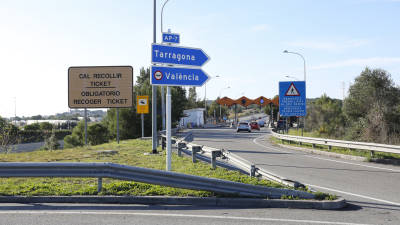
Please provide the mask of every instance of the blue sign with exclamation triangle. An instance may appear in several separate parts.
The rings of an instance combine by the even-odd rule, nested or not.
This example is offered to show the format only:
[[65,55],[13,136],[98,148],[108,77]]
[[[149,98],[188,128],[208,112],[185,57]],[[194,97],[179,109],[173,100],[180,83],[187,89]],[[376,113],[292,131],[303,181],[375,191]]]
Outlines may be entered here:
[[287,82],[279,82],[279,112],[281,116],[289,117],[290,116],[306,116],[306,88],[305,81],[289,81]]

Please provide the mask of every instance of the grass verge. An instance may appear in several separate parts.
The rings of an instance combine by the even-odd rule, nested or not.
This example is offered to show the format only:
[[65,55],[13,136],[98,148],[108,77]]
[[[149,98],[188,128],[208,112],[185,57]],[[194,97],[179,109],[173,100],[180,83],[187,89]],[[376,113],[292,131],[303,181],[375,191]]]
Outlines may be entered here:
[[[47,196],[51,195],[58,196],[83,195],[121,195],[144,196],[183,196],[204,197],[221,196],[214,193],[205,191],[198,191],[168,187],[143,183],[110,179],[103,179],[103,190],[99,194],[97,191],[97,178],[0,178],[0,195],[7,196],[21,195],[24,196]],[[144,155],[151,151],[151,140],[144,140],[136,139],[121,141],[119,145],[114,142],[96,146],[84,147],[69,149],[49,151],[40,150],[32,152],[20,153],[0,154],[0,162],[110,162],[127,165],[165,170],[165,151],[159,150],[159,154]],[[175,153],[172,156],[172,170],[176,172],[208,177],[223,179],[232,181],[278,188],[288,188],[278,183],[262,180],[244,175],[236,171],[231,171],[223,168],[211,169],[209,164],[201,162],[193,164],[190,158],[186,157],[178,157]],[[106,154],[100,150],[116,150],[118,154]]]

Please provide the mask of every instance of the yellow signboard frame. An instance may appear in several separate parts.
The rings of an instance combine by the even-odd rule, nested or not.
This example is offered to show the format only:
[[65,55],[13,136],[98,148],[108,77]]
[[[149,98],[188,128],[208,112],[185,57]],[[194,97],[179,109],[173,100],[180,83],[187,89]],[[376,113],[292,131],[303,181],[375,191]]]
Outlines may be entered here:
[[149,112],[149,96],[137,96],[137,100],[136,104],[137,108],[137,113],[140,114],[148,114]]

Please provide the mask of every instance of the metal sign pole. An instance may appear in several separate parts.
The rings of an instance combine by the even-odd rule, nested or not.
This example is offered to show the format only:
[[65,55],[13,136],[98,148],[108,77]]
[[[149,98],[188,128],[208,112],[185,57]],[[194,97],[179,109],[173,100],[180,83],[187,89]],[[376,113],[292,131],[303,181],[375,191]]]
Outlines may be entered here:
[[117,115],[117,122],[116,120],[117,124],[117,142],[119,145],[120,138],[119,129],[120,131],[119,126],[119,108],[116,109]]
[[144,115],[142,112],[141,117],[141,123],[142,133],[142,137],[144,137]]
[[166,124],[165,119],[166,114],[165,113],[165,95],[164,86],[161,86],[161,102],[162,106],[161,110],[162,116],[162,130],[163,130],[167,129],[165,128]]
[[167,171],[171,171],[171,157],[172,149],[171,142],[171,87],[169,86],[167,86],[166,105],[166,139],[167,143],[166,162],[166,169]]
[[86,147],[88,145],[87,138],[87,108],[85,108],[84,111],[84,119],[85,123],[84,121],[85,125],[85,129],[84,127],[85,135],[85,143]]
[[[155,154],[157,153],[157,107],[157,87],[153,85],[152,88],[152,153]],[[156,41],[156,0],[154,0],[153,9],[153,42],[155,45]]]

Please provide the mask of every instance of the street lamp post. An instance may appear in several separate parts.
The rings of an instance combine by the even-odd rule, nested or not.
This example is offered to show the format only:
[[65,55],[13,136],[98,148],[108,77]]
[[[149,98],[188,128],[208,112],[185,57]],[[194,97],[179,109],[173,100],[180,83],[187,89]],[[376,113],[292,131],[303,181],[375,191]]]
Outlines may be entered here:
[[[305,87],[306,85],[306,62],[304,56],[299,53],[295,52],[291,52],[291,51],[284,50],[283,53],[285,53],[294,54],[299,56],[303,59],[304,73],[304,77]],[[305,117],[304,115],[303,122],[302,135],[303,137],[303,132],[305,125]],[[306,103],[306,109],[307,107],[307,101]]]
[[[226,86],[228,87],[221,89],[219,94],[219,98],[221,98],[221,93],[222,91],[230,88],[230,86]],[[221,114],[222,114],[221,111],[222,111],[221,108],[221,104],[219,104],[220,112],[219,116],[220,118],[219,118],[221,122]]]
[[[166,123],[165,119],[166,115],[165,110],[166,112],[165,99],[165,95],[164,86],[161,86],[161,105],[162,105],[161,109],[162,125],[162,129],[165,130],[166,128]],[[163,5],[161,11],[161,22],[160,26],[161,30],[161,37],[163,33],[163,11],[165,6],[169,0],[166,0]]]

